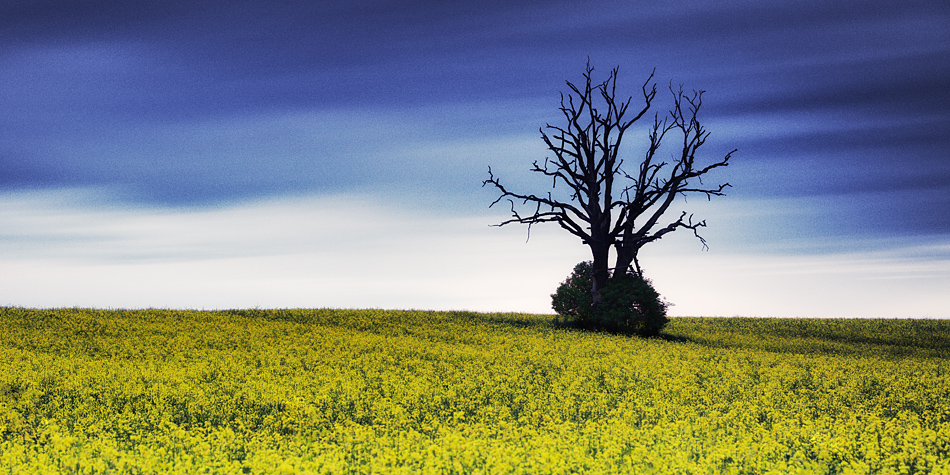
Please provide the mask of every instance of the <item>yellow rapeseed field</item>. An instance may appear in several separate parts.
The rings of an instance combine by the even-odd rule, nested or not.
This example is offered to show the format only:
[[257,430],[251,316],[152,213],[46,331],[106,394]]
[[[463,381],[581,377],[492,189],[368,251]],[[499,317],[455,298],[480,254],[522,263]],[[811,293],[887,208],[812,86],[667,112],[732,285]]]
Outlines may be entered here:
[[139,473],[144,474],[257,473],[552,473],[743,473],[950,473],[950,322],[921,320],[812,320],[673,318],[661,338],[643,339],[558,328],[549,316],[377,310],[283,310],[199,311],[0,308],[0,473]]

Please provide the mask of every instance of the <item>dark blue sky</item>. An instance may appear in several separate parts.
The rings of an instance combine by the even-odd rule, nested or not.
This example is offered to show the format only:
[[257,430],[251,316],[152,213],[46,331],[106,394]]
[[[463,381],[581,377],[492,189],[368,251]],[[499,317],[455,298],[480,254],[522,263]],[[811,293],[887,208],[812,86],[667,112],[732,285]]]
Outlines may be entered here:
[[[661,92],[655,105],[661,114],[669,104],[663,90],[669,83],[706,91],[702,118],[712,135],[705,148],[710,160],[738,147],[732,165],[714,177],[732,183],[728,198],[707,210],[714,248],[787,256],[859,251],[882,252],[922,245],[930,262],[950,262],[950,6],[946,1],[557,2],[553,1],[348,2],[42,1],[2,2],[0,13],[0,194],[10,202],[79,191],[93,202],[72,202],[73,212],[111,206],[147,214],[239,208],[260,201],[357,194],[396,208],[412,209],[441,218],[480,217],[487,223],[503,219],[505,210],[485,210],[495,195],[479,187],[489,165],[515,186],[544,188],[526,169],[545,154],[537,128],[558,119],[557,102],[565,80],[579,80],[587,59],[602,74],[619,65],[622,92],[637,97],[640,85],[654,67]],[[22,260],[35,255],[15,243],[48,241],[51,232],[67,243],[79,237],[61,229],[32,227],[29,217],[19,215],[0,230],[0,255]]]

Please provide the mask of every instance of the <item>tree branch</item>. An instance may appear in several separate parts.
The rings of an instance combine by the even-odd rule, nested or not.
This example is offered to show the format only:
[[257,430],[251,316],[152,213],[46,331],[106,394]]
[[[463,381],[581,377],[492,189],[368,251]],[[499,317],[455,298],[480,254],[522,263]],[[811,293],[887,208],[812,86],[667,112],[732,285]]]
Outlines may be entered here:
[[[588,61],[581,83],[566,82],[568,93],[561,93],[559,110],[564,120],[562,125],[545,124],[538,132],[552,156],[532,163],[531,171],[550,178],[552,191],[557,189],[559,183],[567,187],[567,199],[556,198],[549,192],[546,197],[512,192],[504,187],[489,167],[489,178],[483,181],[482,186],[492,185],[500,194],[490,207],[505,199],[509,202],[511,217],[496,226],[518,223],[530,225],[546,222],[555,222],[590,246],[595,261],[595,289],[608,274],[606,256],[611,245],[617,252],[617,269],[626,270],[637,261],[637,254],[642,246],[678,229],[690,229],[707,250],[707,243],[698,230],[706,225],[704,220],[694,222],[693,216],[682,210],[678,218],[661,227],[660,223],[678,197],[698,194],[710,199],[714,196],[723,196],[730,183],[706,186],[702,177],[715,169],[727,166],[735,150],[730,151],[720,160],[700,166],[696,162],[699,151],[709,136],[699,119],[704,91],[694,91],[688,96],[681,87],[669,86],[673,104],[664,118],[654,113],[653,123],[647,133],[648,147],[635,173],[631,174],[623,169],[624,159],[621,155],[621,145],[629,128],[647,115],[656,97],[655,69],[641,85],[642,107],[631,110],[633,98],[622,99],[617,96],[618,68],[612,69],[604,82],[593,82],[593,69]],[[676,139],[678,151],[666,162],[657,156],[665,145]],[[532,207],[530,213],[519,214],[515,200]]]

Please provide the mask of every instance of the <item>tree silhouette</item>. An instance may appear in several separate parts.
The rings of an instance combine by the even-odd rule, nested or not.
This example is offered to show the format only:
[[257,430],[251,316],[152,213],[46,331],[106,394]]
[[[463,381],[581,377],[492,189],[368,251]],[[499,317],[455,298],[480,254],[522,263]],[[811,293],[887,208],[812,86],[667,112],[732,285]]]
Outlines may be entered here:
[[[491,206],[507,198],[511,205],[511,218],[497,225],[520,223],[530,225],[554,221],[588,245],[592,254],[592,295],[595,305],[600,299],[600,292],[612,274],[642,273],[637,255],[643,246],[681,228],[690,229],[707,250],[706,241],[697,233],[706,221],[694,222],[692,215],[683,210],[675,220],[661,221],[678,196],[694,195],[721,196],[728,183],[705,187],[701,177],[715,168],[727,166],[734,149],[718,161],[704,166],[696,165],[697,152],[709,135],[698,119],[704,91],[695,91],[690,95],[670,86],[674,106],[662,120],[657,112],[648,133],[649,145],[640,166],[631,173],[623,168],[624,161],[620,156],[620,145],[628,129],[647,114],[657,94],[652,72],[642,86],[643,107],[630,111],[632,97],[625,101],[617,100],[616,81],[619,68],[614,68],[604,82],[595,83],[592,78],[593,69],[588,62],[581,87],[567,80],[570,93],[561,95],[560,110],[567,124],[563,126],[547,125],[540,129],[542,139],[554,156],[546,158],[542,166],[535,160],[531,171],[551,177],[553,189],[560,183],[568,187],[568,199],[556,199],[550,191],[542,196],[512,192],[502,185],[489,166],[489,176],[482,185],[492,185],[501,193]],[[677,140],[669,163],[657,157],[663,142]],[[531,215],[518,213],[513,200],[534,205]],[[616,264],[611,268],[608,263],[610,247],[616,250]]]

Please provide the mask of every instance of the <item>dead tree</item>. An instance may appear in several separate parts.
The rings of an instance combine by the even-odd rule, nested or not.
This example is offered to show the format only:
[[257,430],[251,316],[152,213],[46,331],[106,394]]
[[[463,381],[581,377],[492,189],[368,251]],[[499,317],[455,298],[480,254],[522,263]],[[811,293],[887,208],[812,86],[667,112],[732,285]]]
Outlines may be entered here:
[[[632,97],[625,101],[617,100],[616,83],[618,68],[614,68],[603,83],[594,83],[592,77],[593,68],[588,63],[581,87],[567,81],[570,92],[561,95],[560,110],[567,124],[563,126],[547,125],[540,129],[542,139],[553,156],[546,158],[542,166],[535,160],[531,171],[551,177],[553,189],[560,183],[568,187],[567,199],[557,199],[549,192],[542,196],[510,192],[488,168],[489,177],[482,185],[493,185],[501,194],[491,206],[506,198],[511,204],[512,217],[496,226],[518,223],[530,225],[546,222],[555,222],[589,246],[593,259],[593,299],[599,301],[600,292],[612,274],[632,272],[643,275],[637,257],[642,246],[680,228],[691,229],[706,250],[706,241],[698,234],[698,228],[706,226],[705,221],[694,222],[692,214],[682,211],[675,220],[661,221],[678,197],[692,194],[721,196],[728,183],[712,186],[703,185],[702,176],[715,168],[727,166],[734,149],[720,160],[705,166],[696,165],[697,152],[709,135],[698,119],[704,91],[694,91],[690,96],[670,86],[674,106],[663,119],[656,113],[648,134],[649,146],[638,168],[630,174],[623,167],[624,161],[620,156],[620,146],[628,129],[647,114],[656,96],[656,87],[652,72],[642,86],[643,107],[630,111]],[[664,140],[676,142],[669,162],[657,158]],[[533,206],[531,215],[523,215],[516,210],[515,199]],[[616,263],[611,269],[608,262],[611,246],[616,250]]]

